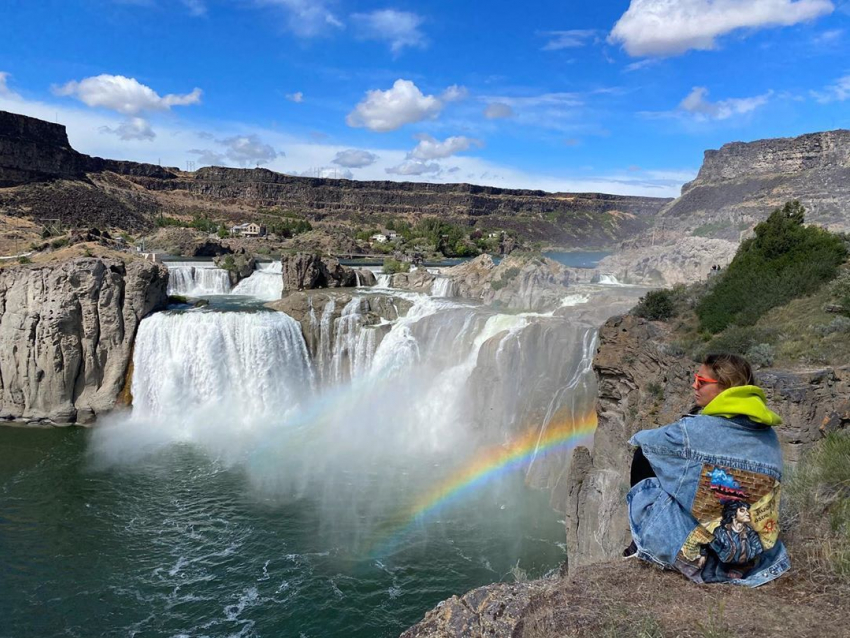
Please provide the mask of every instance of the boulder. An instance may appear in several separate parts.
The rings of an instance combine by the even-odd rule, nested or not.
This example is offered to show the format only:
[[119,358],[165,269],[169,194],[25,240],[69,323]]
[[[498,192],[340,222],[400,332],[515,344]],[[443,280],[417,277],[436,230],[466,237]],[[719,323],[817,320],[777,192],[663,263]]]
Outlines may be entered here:
[[282,267],[283,289],[284,294],[291,291],[295,291],[324,288],[353,287],[357,286],[357,275],[354,269],[342,265],[335,258],[323,258],[319,255],[307,253],[299,253],[292,255],[284,255],[281,260]]
[[214,262],[217,267],[228,270],[231,286],[236,286],[243,279],[250,276],[254,271],[256,264],[255,257],[243,247],[241,247],[229,254],[220,255],[215,257]]

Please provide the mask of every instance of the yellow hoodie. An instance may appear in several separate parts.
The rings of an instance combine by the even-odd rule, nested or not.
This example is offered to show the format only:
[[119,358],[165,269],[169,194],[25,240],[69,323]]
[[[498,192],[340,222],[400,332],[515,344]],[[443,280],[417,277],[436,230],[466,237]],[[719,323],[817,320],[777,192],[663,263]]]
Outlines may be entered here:
[[732,387],[720,393],[702,410],[702,414],[727,418],[743,415],[758,423],[770,426],[780,425],[783,421],[779,415],[768,409],[764,392],[760,387],[750,385]]

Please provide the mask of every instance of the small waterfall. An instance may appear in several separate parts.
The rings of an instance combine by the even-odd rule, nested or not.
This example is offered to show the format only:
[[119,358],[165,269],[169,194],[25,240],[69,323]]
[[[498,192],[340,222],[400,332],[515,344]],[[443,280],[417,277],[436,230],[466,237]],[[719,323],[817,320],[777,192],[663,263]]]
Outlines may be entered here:
[[218,268],[210,262],[165,262],[169,272],[169,281],[167,293],[171,295],[197,296],[230,294],[231,288],[229,274],[226,270]]
[[454,296],[454,281],[448,277],[439,277],[433,281],[432,296],[437,297],[449,298]]
[[390,288],[391,284],[392,274],[377,274],[376,277],[377,282],[374,288],[386,289]]
[[608,274],[600,274],[598,283],[604,285],[612,285],[617,286],[624,285],[618,281],[614,275]]
[[256,270],[248,277],[244,279],[232,290],[232,294],[239,295],[252,296],[265,301],[272,301],[282,298],[282,267],[280,261],[266,264],[259,264]]

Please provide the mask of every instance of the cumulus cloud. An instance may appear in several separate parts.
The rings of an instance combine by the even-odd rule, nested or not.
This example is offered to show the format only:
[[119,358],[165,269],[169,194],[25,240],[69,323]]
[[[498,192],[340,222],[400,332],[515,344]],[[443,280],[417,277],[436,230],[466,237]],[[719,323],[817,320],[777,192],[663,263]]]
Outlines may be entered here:
[[352,19],[362,39],[385,41],[389,43],[391,51],[395,54],[399,53],[406,47],[423,48],[427,46],[427,40],[419,28],[423,21],[422,17],[414,13],[389,9],[384,9],[365,14],[361,13],[353,14]]
[[190,94],[169,94],[161,97],[154,90],[132,78],[116,75],[102,75],[86,78],[80,81],[71,81],[62,86],[54,87],[54,93],[61,96],[71,96],[91,107],[101,107],[131,116],[146,112],[170,110],[174,106],[186,106],[200,103],[202,90],[196,87]]
[[385,91],[377,90],[368,91],[366,96],[345,119],[350,127],[365,128],[377,132],[386,132],[395,130],[407,124],[436,118],[443,107],[443,102],[433,95],[425,96],[412,81],[400,79],[394,83],[392,88]]
[[432,136],[425,134],[421,134],[416,136],[419,141],[418,145],[408,154],[408,159],[427,160],[446,158],[461,152],[469,150],[473,146],[479,147],[483,146],[483,142],[479,140],[462,136],[456,136],[450,137],[441,142]]
[[388,174],[393,174],[407,176],[434,175],[441,173],[441,168],[439,164],[432,162],[431,163],[419,160],[407,160],[396,166],[390,167],[385,169]]
[[156,136],[148,121],[143,118],[137,117],[131,117],[122,122],[116,127],[103,126],[99,129],[101,133],[106,133],[116,135],[123,140],[153,140]]
[[701,120],[724,120],[734,116],[748,113],[767,103],[771,93],[748,98],[735,98],[712,102],[707,99],[708,89],[704,87],[694,87],[690,94],[683,99],[679,106],[680,111],[691,114]]
[[354,179],[353,173],[347,169],[342,169],[335,167],[320,167],[308,169],[298,174],[299,176],[306,177],[324,178],[333,179]]
[[256,0],[258,4],[281,7],[287,13],[287,24],[290,30],[300,37],[308,38],[318,36],[330,30],[343,28],[343,23],[326,7],[327,3],[322,0]]
[[595,30],[589,29],[585,30],[575,29],[576,30],[556,31],[550,31],[540,33],[550,39],[543,48],[544,51],[550,51],[582,47],[591,42],[599,32]]
[[265,164],[275,159],[280,154],[270,145],[262,142],[256,134],[249,135],[238,135],[217,141],[226,148],[226,154],[227,158],[243,166]]
[[461,101],[465,99],[469,96],[469,91],[465,86],[453,85],[449,87],[442,93],[441,98],[444,102],[448,102]]
[[348,168],[362,168],[373,164],[380,158],[375,154],[364,150],[352,149],[337,152],[331,163]]
[[302,103],[304,98],[303,93],[301,92],[297,92],[286,95],[286,99],[295,103]]
[[217,166],[223,166],[228,164],[227,158],[224,154],[208,149],[192,149],[187,152],[190,154],[197,155],[197,162],[204,165]]
[[715,48],[717,38],[735,30],[747,28],[752,29],[790,25],[813,20],[834,11],[834,4],[829,0],[631,0],[631,5],[615,25],[608,38],[611,44],[621,44],[630,56],[669,56],[683,53],[691,49],[707,50]]
[[850,99],[850,74],[840,78],[834,83],[828,86],[822,91],[812,91],[811,94],[819,103],[828,103],[838,101],[844,101]]
[[484,111],[485,117],[489,119],[499,119],[513,117],[514,112],[511,106],[502,102],[495,102],[488,104]]

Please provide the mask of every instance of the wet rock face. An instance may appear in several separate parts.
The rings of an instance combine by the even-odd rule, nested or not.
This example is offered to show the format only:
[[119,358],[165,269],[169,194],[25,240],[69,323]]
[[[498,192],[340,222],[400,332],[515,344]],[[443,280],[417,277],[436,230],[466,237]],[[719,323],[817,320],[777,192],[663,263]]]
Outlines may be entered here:
[[[593,363],[598,383],[597,422],[593,451],[580,448],[574,451],[568,477],[569,491],[566,512],[567,544],[570,568],[617,557],[630,540],[625,499],[629,486],[629,472],[633,450],[628,444],[629,438],[638,431],[674,422],[692,407],[691,382],[697,363],[677,354],[670,344],[668,326],[627,315],[610,319],[599,332],[599,348]],[[783,424],[777,428],[786,463],[792,466],[821,438],[821,428],[839,419],[850,388],[850,367],[801,372],[767,370],[756,373],[756,381],[765,390],[769,407],[783,417]]]
[[112,259],[78,258],[49,266],[8,268],[0,271],[0,400],[0,419],[59,424],[90,423],[96,416],[112,409],[123,387],[139,322],[166,302],[167,271],[160,265],[142,261],[124,262]]

